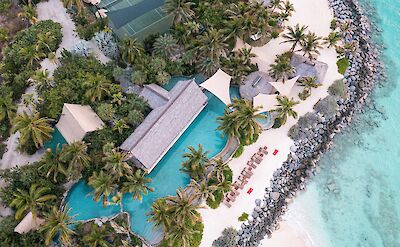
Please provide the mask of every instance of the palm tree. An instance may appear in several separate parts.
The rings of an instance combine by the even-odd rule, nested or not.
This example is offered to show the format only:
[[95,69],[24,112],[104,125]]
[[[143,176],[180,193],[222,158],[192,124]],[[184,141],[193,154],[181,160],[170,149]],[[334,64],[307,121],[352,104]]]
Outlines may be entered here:
[[192,19],[195,15],[194,11],[190,8],[195,4],[186,0],[166,0],[165,3],[164,8],[167,14],[173,16],[173,20],[175,24],[182,23],[186,22]]
[[277,98],[278,104],[276,109],[272,110],[273,112],[277,112],[278,114],[277,118],[279,119],[281,125],[285,124],[288,116],[295,118],[297,118],[297,112],[293,110],[293,107],[298,104],[300,103],[291,99],[287,98],[289,97],[283,96],[277,96]]
[[122,117],[121,119],[119,119],[115,122],[113,127],[113,131],[117,131],[120,134],[122,134],[124,130],[125,129],[129,129],[129,127],[126,122]]
[[228,105],[223,116],[216,118],[219,122],[219,127],[216,129],[223,131],[224,134],[231,137],[235,137],[239,138],[243,142],[247,143],[251,142],[254,136],[259,134],[261,132],[261,128],[257,120],[266,118],[262,115],[256,112],[260,109],[258,107],[254,108],[251,102],[247,100],[243,99],[234,99],[232,104]]
[[27,20],[30,25],[33,25],[37,23],[38,22],[37,13],[35,7],[30,3],[26,5],[24,5],[22,6],[22,10],[19,14],[18,12],[18,17],[23,19]]
[[52,51],[49,45],[47,44],[50,44],[55,41],[56,37],[51,33],[53,32],[47,32],[45,33],[39,33],[37,37],[36,46],[35,48],[37,52],[38,51],[42,50],[43,47],[48,48],[46,49],[50,52]]
[[31,184],[31,185],[28,191],[18,188],[13,194],[13,199],[10,204],[10,207],[16,208],[15,219],[20,220],[25,212],[29,211],[32,212],[33,217],[36,217],[38,214],[38,210],[42,209],[42,208],[47,206],[49,201],[55,200],[57,197],[49,193],[51,189],[46,187],[42,187],[37,184]]
[[282,6],[283,13],[282,14],[284,18],[286,18],[292,15],[292,13],[295,9],[294,10],[294,5],[289,1],[287,0],[287,2],[286,0]]
[[337,43],[341,40],[341,35],[339,33],[335,32],[330,32],[330,33],[326,38],[325,36],[323,44],[326,44],[328,48],[335,47],[336,47]]
[[153,222],[155,226],[160,226],[165,230],[169,229],[169,227],[171,223],[170,213],[168,210],[168,205],[167,205],[165,200],[161,198],[157,200],[152,204],[150,213],[149,212],[145,214],[150,216],[150,217],[147,222]]
[[21,48],[18,53],[21,57],[23,59],[27,61],[27,66],[28,64],[31,68],[33,66],[36,61],[38,63],[41,59],[46,57],[46,54],[36,51],[36,50],[34,46],[27,46],[22,48]]
[[182,157],[187,159],[182,164],[182,170],[190,175],[190,177],[197,181],[201,180],[204,177],[205,173],[205,169],[204,165],[207,161],[208,163],[207,151],[203,151],[203,147],[200,143],[198,146],[198,150],[196,150],[193,146],[189,146],[188,149],[189,149],[189,153],[184,153]]
[[132,64],[139,58],[144,54],[144,49],[142,45],[135,39],[126,37],[127,38],[122,39],[120,46],[121,56],[124,61],[129,64]]
[[274,63],[270,65],[270,67],[269,71],[273,77],[277,80],[282,80],[283,84],[287,78],[291,76],[295,72],[295,68],[291,65],[290,57],[287,53],[283,53],[285,54],[277,55]]
[[153,46],[154,48],[154,54],[155,54],[162,57],[166,59],[168,59],[176,55],[177,50],[179,47],[176,39],[170,34],[166,34],[159,36],[155,41]]
[[299,24],[296,24],[294,28],[292,27],[288,27],[288,33],[283,34],[282,37],[286,40],[281,43],[292,43],[292,46],[290,50],[292,52],[295,50],[296,46],[304,40],[305,36],[305,32],[308,27],[306,26],[299,26]]
[[35,73],[31,76],[31,80],[35,86],[36,89],[40,92],[47,89],[51,87],[52,85],[53,78],[51,77],[50,76],[50,72],[49,74],[48,70],[43,70],[39,69],[34,72]]
[[301,77],[298,84],[304,88],[303,92],[299,93],[299,95],[300,99],[304,100],[311,95],[311,89],[314,88],[321,86],[322,85],[317,83],[317,78],[315,77]]
[[60,242],[67,246],[71,245],[71,235],[76,234],[71,228],[71,226],[76,223],[73,220],[74,216],[69,216],[71,209],[66,210],[66,206],[60,211],[54,206],[49,213],[45,216],[45,223],[39,231],[45,232],[45,245],[49,245],[54,237],[58,235]]
[[85,246],[94,247],[107,247],[111,246],[109,242],[106,239],[108,235],[107,229],[104,226],[100,227],[96,224],[92,222],[91,227],[91,228],[89,233],[83,236],[83,242]]
[[166,232],[165,239],[169,245],[169,246],[173,246],[190,247],[190,241],[195,233],[198,232],[188,225],[186,224],[175,224]]
[[63,0],[64,6],[67,8],[71,8],[72,6],[76,7],[76,9],[79,15],[81,13],[84,7],[83,2],[84,1],[78,0]]
[[208,62],[214,72],[219,67],[220,63],[220,57],[225,57],[228,53],[229,47],[226,41],[222,30],[211,28],[203,34],[198,38],[196,47],[198,54],[199,60],[199,64],[205,68],[205,62]]
[[13,101],[13,93],[11,92],[0,92],[1,96],[0,97],[0,122],[6,119],[8,119],[9,122],[11,122],[15,115],[17,111],[17,108]]
[[79,174],[81,173],[83,169],[89,167],[91,160],[91,159],[87,152],[88,146],[85,142],[80,141],[76,141],[68,145],[65,145],[62,150],[61,157],[60,157],[64,162],[69,164],[68,167],[68,173],[73,174],[71,173]]
[[134,200],[139,200],[141,203],[143,195],[147,195],[149,191],[154,193],[154,188],[148,186],[147,184],[151,182],[152,178],[146,178],[145,175],[146,175],[142,170],[138,169],[132,176],[127,176],[127,181],[123,183],[121,190],[121,192],[126,193],[132,193],[132,196]]
[[271,0],[270,5],[270,6],[272,9],[273,12],[276,8],[280,9],[281,7],[281,0]]
[[194,193],[190,194],[185,191],[181,189],[176,191],[176,196],[170,196],[166,198],[169,209],[171,213],[171,218],[174,219],[177,224],[180,225],[187,223],[192,223],[196,222],[200,220],[200,218],[197,212],[197,209],[202,208],[198,203],[197,197]]
[[107,95],[109,95],[113,85],[111,81],[104,76],[105,75],[97,74],[93,75],[92,73],[87,73],[86,77],[85,75],[85,80],[84,85],[86,89],[85,95],[91,102],[100,101]]
[[42,147],[45,141],[51,139],[51,135],[54,129],[52,128],[50,123],[54,120],[45,117],[41,118],[39,112],[35,112],[31,115],[28,115],[25,111],[22,114],[18,114],[13,121],[14,125],[12,129],[12,133],[20,132],[19,142],[23,145],[27,143],[32,140],[37,148]]
[[56,148],[54,151],[49,148],[50,149],[47,149],[43,157],[40,162],[41,164],[39,168],[40,171],[44,171],[47,178],[49,178],[53,173],[53,181],[56,182],[60,174],[65,175],[63,176],[68,176],[67,165],[61,157],[62,157],[62,153],[61,149],[58,144]]
[[315,35],[315,33],[309,32],[304,38],[302,42],[301,43],[302,48],[298,51],[303,51],[303,56],[307,55],[307,56],[310,60],[311,61],[315,59],[315,56],[320,54],[319,49],[323,48],[322,47],[320,43],[321,38]]
[[205,201],[210,198],[213,202],[215,199],[215,198],[213,194],[217,189],[217,186],[213,185],[209,185],[207,179],[204,179],[199,182],[195,181],[196,180],[191,179],[190,184],[187,186],[192,189],[193,189],[193,193],[197,196],[198,200],[201,202]]
[[103,159],[105,163],[104,169],[106,170],[118,180],[122,177],[125,176],[132,175],[132,167],[126,162],[130,155],[124,152],[121,152],[115,148],[114,148],[110,151],[108,151],[104,152],[105,156]]
[[225,173],[230,170],[228,163],[224,163],[221,158],[217,160],[213,160],[211,164],[211,165],[213,168],[213,172],[218,181],[221,182],[225,180]]
[[114,192],[117,187],[117,186],[114,182],[114,180],[111,175],[102,170],[99,172],[93,172],[92,176],[89,178],[88,183],[94,190],[92,193],[93,197],[96,202],[100,201],[101,196],[102,198],[103,206],[106,207],[108,202],[108,197]]

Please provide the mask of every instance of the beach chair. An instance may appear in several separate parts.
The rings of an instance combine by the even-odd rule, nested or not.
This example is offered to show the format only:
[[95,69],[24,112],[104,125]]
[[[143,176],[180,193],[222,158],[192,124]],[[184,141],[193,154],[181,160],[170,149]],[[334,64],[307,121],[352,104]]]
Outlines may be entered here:
[[229,194],[229,192],[226,196],[230,201],[231,202],[235,202],[236,198],[236,197]]
[[250,167],[246,167],[245,169],[244,167],[244,171],[252,176],[254,173],[253,173],[251,168]]
[[262,163],[261,162],[261,160],[254,155],[251,157],[251,161],[253,161],[258,164]]
[[250,177],[254,174],[251,172],[247,172],[244,168],[241,173],[241,175],[245,176],[243,177],[252,178]]
[[252,161],[248,161],[247,164],[248,166],[254,168],[254,169],[258,167],[253,163],[255,162]]
[[223,202],[229,209],[231,206],[230,202],[229,202],[225,200]]
[[259,149],[259,153],[260,152],[266,155],[268,154],[267,148],[265,145],[264,147],[260,147]]

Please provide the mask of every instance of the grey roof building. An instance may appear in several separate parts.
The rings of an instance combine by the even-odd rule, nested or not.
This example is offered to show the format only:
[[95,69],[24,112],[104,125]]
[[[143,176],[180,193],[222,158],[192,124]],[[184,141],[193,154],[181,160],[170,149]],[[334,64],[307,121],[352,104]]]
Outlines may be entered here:
[[130,160],[138,167],[150,173],[160,160],[207,104],[208,100],[207,96],[201,90],[194,80],[179,81],[170,92],[155,84],[146,85],[140,95],[147,99],[150,105],[153,109],[143,122],[124,142],[121,146],[121,149],[130,152],[131,156]]

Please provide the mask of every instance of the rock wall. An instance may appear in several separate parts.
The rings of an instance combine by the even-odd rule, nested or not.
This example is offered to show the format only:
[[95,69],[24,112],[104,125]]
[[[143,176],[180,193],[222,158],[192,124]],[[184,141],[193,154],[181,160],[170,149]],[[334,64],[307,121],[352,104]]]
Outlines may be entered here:
[[260,242],[265,236],[270,237],[273,231],[279,228],[279,223],[288,206],[298,192],[305,189],[307,180],[319,172],[318,162],[322,154],[331,147],[334,136],[350,124],[354,113],[360,112],[376,81],[385,77],[383,64],[379,61],[380,51],[372,42],[372,25],[364,14],[356,1],[348,0],[329,0],[330,6],[333,10],[336,20],[340,23],[349,22],[351,27],[345,34],[344,39],[346,43],[356,42],[356,51],[352,54],[345,54],[350,62],[350,66],[344,76],[349,95],[347,99],[338,101],[339,109],[335,117],[327,121],[322,115],[318,115],[319,119],[302,139],[295,141],[295,145],[291,147],[291,153],[281,167],[275,171],[269,187],[265,189],[264,199],[257,199],[253,213],[247,222],[243,223],[239,232],[238,242],[239,246],[258,246]]

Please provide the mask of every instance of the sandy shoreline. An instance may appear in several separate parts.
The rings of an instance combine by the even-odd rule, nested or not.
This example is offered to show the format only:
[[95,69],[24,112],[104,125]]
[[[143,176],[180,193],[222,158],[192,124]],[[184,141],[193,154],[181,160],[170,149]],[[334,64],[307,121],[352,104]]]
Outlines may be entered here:
[[[294,142],[287,135],[289,130],[298,120],[290,118],[286,124],[278,129],[271,129],[263,132],[256,143],[246,147],[242,156],[230,162],[230,166],[233,171],[234,176],[234,180],[238,177],[241,171],[250,157],[257,151],[260,146],[266,145],[271,152],[275,149],[279,150],[278,154],[274,157],[271,153],[266,157],[230,208],[223,205],[214,210],[208,209],[200,210],[205,225],[203,237],[201,246],[211,246],[213,241],[218,238],[223,229],[230,226],[239,229],[242,223],[238,221],[238,217],[244,212],[251,214],[254,207],[254,201],[258,198],[263,198],[265,193],[265,188],[269,186],[270,179],[273,177],[273,173],[279,168],[286,159]],[[290,0],[294,6],[295,11],[289,21],[286,25],[291,26],[298,24],[308,26],[308,30],[315,33],[319,36],[326,37],[330,32],[330,23],[333,18],[333,13],[329,7],[327,0]],[[336,80],[343,77],[337,71],[336,60],[337,62],[337,52],[333,49],[324,48],[320,50],[321,54],[317,59],[328,64],[328,70],[323,85],[312,92],[312,96],[294,108],[300,116],[312,111],[315,103],[328,95],[327,88]],[[267,239],[263,241],[264,246],[306,246],[310,246],[307,234],[290,226],[290,221],[289,224],[282,224],[279,233],[274,232],[271,239]],[[253,48],[253,52],[257,53],[258,57],[254,59],[259,65],[260,71],[268,71],[269,66],[274,60],[276,55],[287,51],[291,48],[289,44],[281,44],[283,38],[279,38],[273,40],[264,46]],[[297,95],[301,88],[296,86],[290,96],[298,99]],[[250,187],[254,190],[249,196],[246,192]],[[293,243],[289,245],[287,241],[289,236]]]

